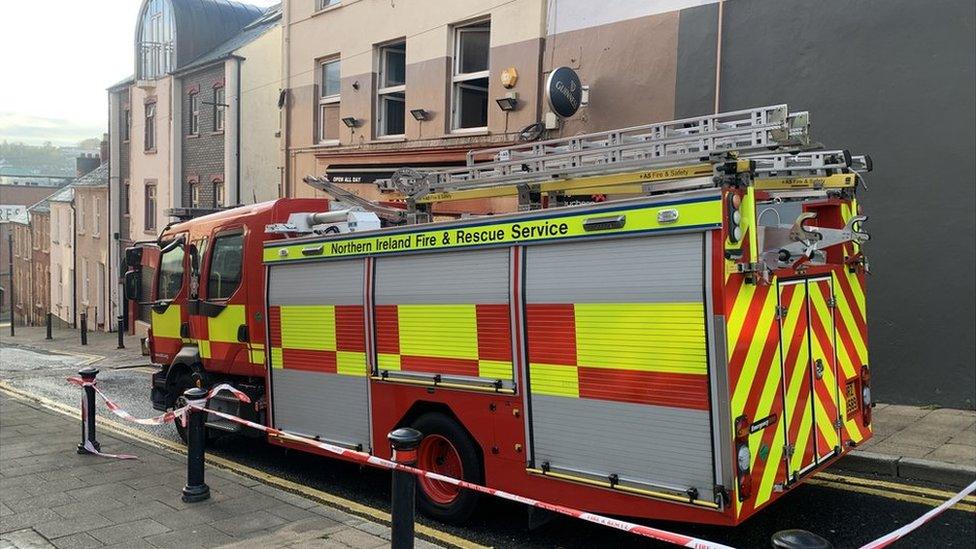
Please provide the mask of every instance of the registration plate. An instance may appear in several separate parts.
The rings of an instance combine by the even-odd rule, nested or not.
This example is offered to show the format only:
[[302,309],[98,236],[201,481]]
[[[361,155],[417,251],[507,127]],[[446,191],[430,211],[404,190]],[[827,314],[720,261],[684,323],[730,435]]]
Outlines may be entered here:
[[857,379],[853,379],[846,382],[846,401],[847,419],[850,420],[855,415],[859,408],[859,403],[857,385]]

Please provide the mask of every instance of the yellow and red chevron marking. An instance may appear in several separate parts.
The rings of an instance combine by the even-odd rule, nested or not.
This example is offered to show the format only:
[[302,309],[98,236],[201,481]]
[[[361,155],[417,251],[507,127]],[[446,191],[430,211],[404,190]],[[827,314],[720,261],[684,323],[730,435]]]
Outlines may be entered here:
[[[816,443],[818,459],[828,456],[841,444],[835,422],[838,417],[838,380],[835,374],[836,366],[836,357],[834,345],[835,337],[833,310],[829,303],[833,293],[831,279],[810,280],[807,287],[811,323],[810,330],[810,338],[812,366],[822,374],[814,379]],[[816,368],[819,360],[820,367]]]
[[776,314],[777,298],[774,279],[772,285],[758,285],[746,283],[743,274],[727,275],[724,289],[727,330],[727,349],[730,380],[732,419],[745,415],[751,423],[770,417],[770,425],[749,435],[749,443],[752,459],[750,466],[753,489],[751,498],[741,503],[734,496],[737,517],[744,513],[750,513],[771,498],[774,485],[785,481],[785,473],[780,466],[784,443],[784,431],[781,424],[783,405],[781,388],[782,376],[780,361],[780,340]]
[[[861,366],[868,364],[867,335],[864,295],[864,274],[850,273],[846,268],[835,271],[834,275],[836,307],[835,316],[837,339],[837,347],[838,373],[842,392],[847,382],[858,378]],[[839,402],[842,425],[841,432],[844,442],[851,441],[858,444],[871,436],[871,428],[862,424],[860,410],[849,410],[843,392]]]
[[787,311],[782,326],[784,355],[783,364],[785,375],[786,399],[787,441],[793,448],[793,453],[790,457],[788,473],[792,476],[814,462],[814,440],[812,436],[812,406],[809,400],[812,395],[808,323],[808,301],[805,281],[799,283],[782,286],[780,292],[780,306]]

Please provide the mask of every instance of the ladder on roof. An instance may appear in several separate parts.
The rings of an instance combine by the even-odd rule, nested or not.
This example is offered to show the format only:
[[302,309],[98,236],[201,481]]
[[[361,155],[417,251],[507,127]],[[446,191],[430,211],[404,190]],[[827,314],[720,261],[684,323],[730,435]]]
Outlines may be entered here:
[[[716,166],[731,160],[747,159],[754,177],[790,188],[797,177],[828,176],[851,172],[870,169],[870,158],[862,156],[854,157],[846,151],[803,152],[815,147],[809,136],[809,116],[807,112],[791,113],[786,105],[773,105],[543,141],[470,151],[463,167],[427,172],[412,168],[399,169],[390,179],[376,181],[380,191],[394,192],[406,200],[409,212],[433,203],[464,199],[518,196],[521,209],[536,207],[540,194],[558,195],[568,193],[593,194],[597,193],[642,194],[668,192],[715,185]],[[308,178],[307,183],[327,192],[336,186],[324,179]],[[830,181],[827,185],[850,186],[848,177],[839,182]]]

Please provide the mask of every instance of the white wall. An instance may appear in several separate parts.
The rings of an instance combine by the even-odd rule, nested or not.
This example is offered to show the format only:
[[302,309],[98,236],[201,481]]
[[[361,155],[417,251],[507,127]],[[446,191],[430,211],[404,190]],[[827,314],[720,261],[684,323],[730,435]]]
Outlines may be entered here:
[[51,312],[57,317],[66,322],[72,322],[74,313],[73,308],[73,228],[74,220],[70,202],[51,202],[50,259],[50,292]]
[[279,198],[280,168],[280,139],[276,134],[280,128],[279,110],[277,104],[280,86],[281,50],[282,31],[280,26],[275,26],[255,40],[238,50],[237,54],[244,58],[241,67],[241,95],[240,102],[242,126],[240,136],[241,195],[239,199],[240,203],[248,204]]

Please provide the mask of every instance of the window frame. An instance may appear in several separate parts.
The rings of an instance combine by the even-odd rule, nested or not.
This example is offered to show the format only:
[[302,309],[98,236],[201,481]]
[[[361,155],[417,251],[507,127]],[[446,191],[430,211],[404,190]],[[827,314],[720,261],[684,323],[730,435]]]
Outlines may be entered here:
[[[179,250],[182,255],[182,267],[180,281],[180,285],[176,292],[172,296],[163,298],[159,294],[161,287],[161,280],[163,272],[164,258],[166,254],[160,253],[158,267],[154,272],[153,286],[151,290],[152,301],[164,301],[169,303],[177,299],[187,285],[188,264],[188,255],[183,246],[177,246],[166,253],[173,253]],[[173,238],[178,238],[182,236],[187,239],[187,233],[173,234]]]
[[76,234],[82,235],[85,234],[85,204],[84,196],[80,193],[76,191],[76,213],[77,219],[80,219],[80,223],[75,223],[75,227],[74,227]]
[[[406,82],[406,39],[395,41],[377,46],[377,86],[375,94],[376,112],[375,130],[378,138],[399,138],[404,137],[406,130],[406,117],[407,113],[405,104]],[[403,83],[388,86],[384,86],[387,73],[388,53],[397,49],[401,49],[403,54]],[[387,125],[389,121],[385,116],[384,101],[398,101],[404,104],[404,114],[402,124],[404,132],[396,133],[389,133]],[[403,94],[403,98],[396,98],[394,94]]]
[[226,190],[223,179],[219,178],[215,178],[211,180],[213,200],[213,208],[215,209],[226,206],[226,196],[225,194]]
[[[318,94],[316,118],[317,122],[317,143],[324,145],[335,145],[339,144],[338,131],[336,133],[337,137],[327,139],[325,136],[325,118],[324,114],[327,107],[336,106],[336,108],[341,108],[341,57],[337,56],[332,56],[317,61],[317,69],[319,90]],[[337,64],[339,72],[339,90],[334,94],[324,95],[326,90],[325,83],[325,73],[324,71],[325,65]]]
[[[155,232],[156,228],[156,212],[157,190],[155,182],[146,182],[144,185],[144,231],[149,232]],[[152,190],[150,202],[150,189]]]
[[93,202],[92,221],[93,223],[91,233],[92,237],[96,238],[100,237],[100,224],[101,220],[100,205],[100,196],[93,196]]
[[200,186],[198,178],[190,178],[187,183],[189,187],[190,193],[190,207],[195,208],[199,207],[200,201]]
[[[490,50],[491,22],[490,18],[486,18],[453,26],[453,44],[451,78],[451,133],[458,133],[482,132],[488,129],[487,115],[483,126],[461,127],[460,90],[469,85],[464,83],[474,80],[483,79],[490,79]],[[467,73],[461,72],[462,37],[466,34],[476,32],[488,32],[488,64],[485,70]],[[490,105],[490,101],[487,97],[485,102]]]
[[156,102],[146,103],[144,109],[144,152],[156,152],[156,126],[155,122],[156,114]]
[[188,135],[199,136],[200,134],[199,106],[200,104],[198,91],[194,91],[188,94],[188,111],[190,116],[189,121],[189,126]]
[[[214,109],[213,112],[213,133],[220,133],[225,130],[226,116],[226,97],[225,88],[222,86],[217,86],[213,88]],[[218,94],[223,97],[218,98]]]
[[[212,239],[210,239],[206,253],[206,274],[202,277],[206,284],[202,291],[205,300],[209,302],[223,303],[233,299],[235,295],[244,285],[245,274],[246,266],[245,255],[247,247],[247,232],[243,226],[236,226],[222,229],[214,233]],[[223,238],[235,237],[236,236],[241,236],[241,245],[239,279],[237,285],[224,297],[219,298],[215,297],[211,297],[211,278],[213,271],[213,263],[218,249],[219,241]]]
[[319,11],[335,7],[341,5],[342,0],[315,0],[315,4],[316,11]]
[[131,107],[127,107],[123,109],[122,122],[122,142],[127,144],[130,140],[131,136]]

